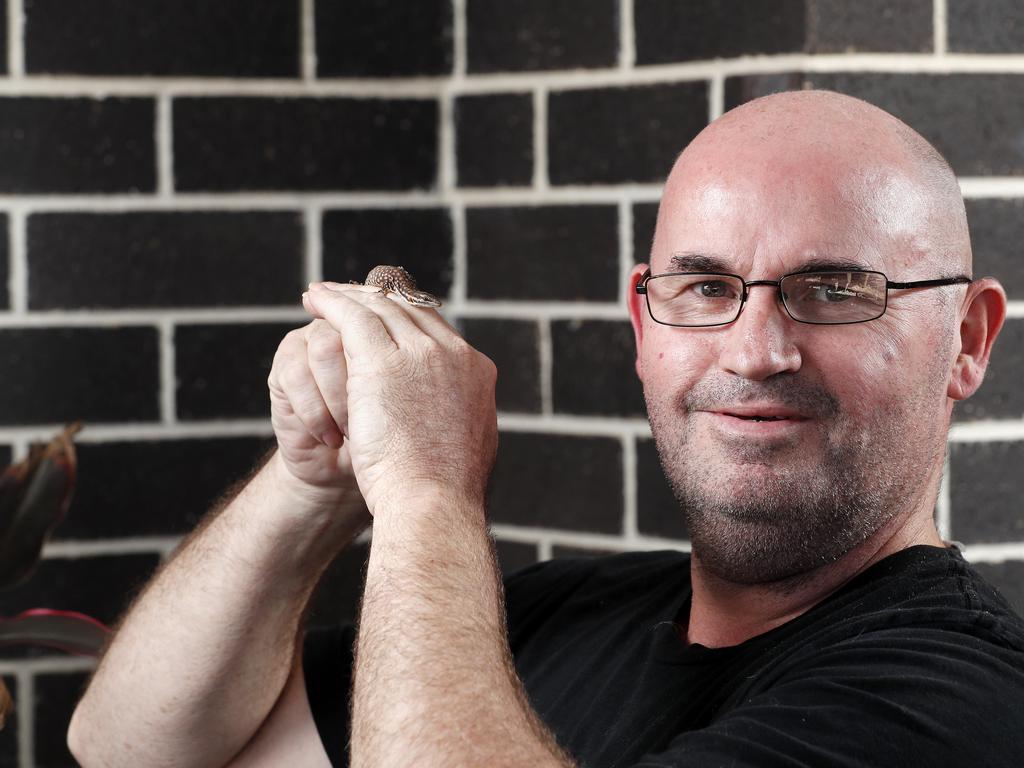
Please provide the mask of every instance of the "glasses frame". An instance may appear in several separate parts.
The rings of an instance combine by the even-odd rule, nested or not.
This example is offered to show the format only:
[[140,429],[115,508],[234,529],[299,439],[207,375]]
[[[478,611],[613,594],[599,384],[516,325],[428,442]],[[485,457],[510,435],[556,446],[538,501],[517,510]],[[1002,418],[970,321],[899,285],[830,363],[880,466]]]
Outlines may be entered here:
[[[888,291],[892,289],[927,288],[958,284],[968,284],[973,282],[972,278],[962,275],[954,277],[902,282],[890,281],[884,273],[872,270],[816,270],[808,272],[798,272],[785,274],[777,280],[759,280],[747,281],[741,276],[729,273],[692,271],[661,273],[653,276],[649,267],[643,274],[635,287],[636,293],[645,296],[649,315],[657,323],[673,327],[715,327],[731,324],[738,319],[749,295],[748,287],[764,285],[776,287],[779,299],[788,315],[794,322],[817,325],[847,325],[873,321],[884,315],[888,305]],[[885,299],[879,314],[863,320],[832,322],[821,322],[797,319],[793,314],[781,289],[781,282],[789,277],[813,274],[827,274],[840,272],[854,274],[876,274],[885,279],[886,285]],[[686,324],[668,323],[655,318],[651,308],[647,290],[647,282],[656,277],[702,275],[736,278],[742,285],[742,292],[735,316],[730,320],[718,323],[704,324]]]

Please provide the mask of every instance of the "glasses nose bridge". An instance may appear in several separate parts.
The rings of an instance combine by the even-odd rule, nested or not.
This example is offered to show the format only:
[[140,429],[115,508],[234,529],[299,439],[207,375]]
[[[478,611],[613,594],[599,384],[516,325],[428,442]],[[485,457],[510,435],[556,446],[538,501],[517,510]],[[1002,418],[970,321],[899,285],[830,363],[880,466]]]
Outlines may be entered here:
[[754,280],[752,281],[743,281],[743,290],[741,300],[741,305],[746,303],[749,296],[749,288],[755,286],[772,286],[776,288],[779,298],[782,299],[781,284],[781,280]]

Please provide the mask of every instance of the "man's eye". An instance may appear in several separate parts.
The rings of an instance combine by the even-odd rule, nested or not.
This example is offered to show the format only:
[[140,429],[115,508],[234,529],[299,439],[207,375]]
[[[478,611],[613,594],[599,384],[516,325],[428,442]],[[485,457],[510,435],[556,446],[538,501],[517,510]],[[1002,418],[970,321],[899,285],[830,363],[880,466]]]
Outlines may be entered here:
[[704,281],[697,284],[695,287],[700,296],[707,298],[728,298],[732,292],[730,285],[723,281]]
[[837,303],[845,301],[849,299],[855,299],[861,296],[858,292],[842,286],[818,286],[812,293],[812,298],[821,301],[832,303]]

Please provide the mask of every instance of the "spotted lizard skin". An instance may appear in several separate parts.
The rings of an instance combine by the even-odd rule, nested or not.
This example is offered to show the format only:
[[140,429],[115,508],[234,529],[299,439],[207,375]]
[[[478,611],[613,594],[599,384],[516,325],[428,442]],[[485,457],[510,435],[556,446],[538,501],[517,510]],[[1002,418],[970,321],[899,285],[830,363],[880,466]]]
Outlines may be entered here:
[[[379,287],[381,293],[395,292],[413,306],[439,307],[442,303],[438,298],[428,292],[417,289],[415,281],[411,275],[401,266],[380,265],[373,268],[367,275],[364,285]],[[353,284],[359,284],[358,281],[349,281]]]

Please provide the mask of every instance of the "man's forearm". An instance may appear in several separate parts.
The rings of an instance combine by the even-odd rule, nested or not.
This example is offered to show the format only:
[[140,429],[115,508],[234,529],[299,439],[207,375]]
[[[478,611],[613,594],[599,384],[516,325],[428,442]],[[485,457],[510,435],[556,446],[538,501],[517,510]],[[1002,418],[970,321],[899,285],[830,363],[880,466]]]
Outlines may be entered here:
[[299,618],[325,566],[359,533],[358,516],[353,510],[314,510],[312,501],[301,501],[283,481],[281,459],[276,453],[225,509],[188,539],[155,576],[124,617],[75,712],[68,738],[77,757],[87,766],[220,766],[226,764],[249,740],[270,711],[287,678],[296,644]]
[[572,765],[529,705],[515,672],[507,642],[501,581],[481,510],[438,501],[397,510],[377,510],[361,610],[354,676],[351,755],[353,768],[399,765],[433,766],[472,765],[564,768]]

